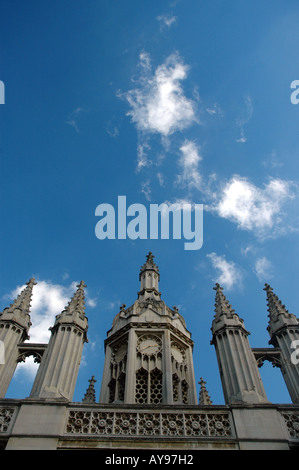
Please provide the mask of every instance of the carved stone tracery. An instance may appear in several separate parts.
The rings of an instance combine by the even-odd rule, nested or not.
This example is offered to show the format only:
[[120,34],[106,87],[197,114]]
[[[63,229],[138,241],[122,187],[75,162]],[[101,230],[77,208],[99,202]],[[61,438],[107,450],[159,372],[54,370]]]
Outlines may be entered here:
[[174,413],[169,412],[141,411],[126,410],[122,412],[109,410],[105,411],[98,411],[90,409],[70,409],[68,414],[65,433],[78,435],[87,434],[99,434],[109,436],[138,436],[149,437],[154,436],[163,438],[182,437],[214,437],[231,438],[235,435],[231,425],[229,412],[217,411],[209,413],[197,412],[199,413],[178,411]]
[[282,364],[280,354],[280,352],[278,348],[252,348],[253,353],[257,362],[258,367],[262,367],[265,361],[268,361],[272,363],[273,367],[275,367],[282,368]]
[[9,431],[10,425],[16,409],[11,407],[0,407],[0,433],[5,433]]
[[283,413],[283,417],[290,437],[292,439],[299,439],[299,413]]

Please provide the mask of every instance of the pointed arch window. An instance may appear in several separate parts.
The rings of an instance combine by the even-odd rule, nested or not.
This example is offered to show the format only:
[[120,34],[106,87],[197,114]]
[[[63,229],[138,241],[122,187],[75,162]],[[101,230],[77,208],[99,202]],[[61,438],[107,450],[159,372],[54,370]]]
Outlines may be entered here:
[[186,380],[182,380],[181,388],[182,394],[182,400],[184,404],[188,404],[188,392],[189,388],[188,384]]
[[109,403],[113,403],[115,399],[116,381],[113,377],[108,384],[109,390]]
[[174,403],[179,401],[180,397],[180,380],[177,374],[173,374],[173,401]]
[[118,379],[118,400],[122,402],[124,401],[125,391],[125,384],[126,374],[123,372],[122,371]]

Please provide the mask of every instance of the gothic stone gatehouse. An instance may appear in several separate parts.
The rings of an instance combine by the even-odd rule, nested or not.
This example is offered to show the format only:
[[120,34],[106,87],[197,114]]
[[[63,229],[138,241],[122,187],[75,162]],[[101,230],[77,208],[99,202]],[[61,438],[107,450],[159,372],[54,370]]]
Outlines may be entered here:
[[[0,314],[0,339],[5,350],[5,363],[0,365],[0,444],[3,449],[167,449],[175,450],[226,449],[293,449],[299,446],[299,366],[290,361],[292,341],[299,340],[299,320],[287,311],[269,285],[265,286],[268,303],[270,348],[251,349],[248,339],[248,334],[243,321],[235,312],[227,300],[220,285],[216,283],[215,316],[212,323],[212,343],[215,347],[226,404],[220,406],[212,404],[203,379],[198,403],[196,393],[192,351],[193,341],[183,318],[176,308],[169,308],[161,298],[159,287],[160,274],[151,252],[139,273],[140,287],[137,300],[128,309],[123,305],[114,320],[105,342],[105,361],[99,402],[96,402],[93,376],[82,403],[72,402],[83,346],[87,339],[88,322],[84,305],[84,282],[82,281],[66,308],[56,318],[48,344],[33,344],[27,341],[30,324],[30,304],[35,280],[31,279],[15,301]],[[32,354],[40,363],[30,396],[21,400],[4,398],[18,361]],[[285,405],[271,403],[267,400],[258,366],[266,359],[274,362],[281,370],[293,403]]]

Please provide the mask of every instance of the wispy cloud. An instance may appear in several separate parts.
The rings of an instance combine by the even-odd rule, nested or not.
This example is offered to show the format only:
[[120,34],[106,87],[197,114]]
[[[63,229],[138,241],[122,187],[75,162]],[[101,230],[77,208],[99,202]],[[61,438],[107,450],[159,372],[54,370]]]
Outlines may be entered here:
[[141,183],[141,193],[144,194],[145,197],[147,201],[150,201],[151,199],[151,193],[150,180]]
[[152,161],[148,158],[148,152],[150,151],[151,147],[147,141],[143,140],[144,141],[139,141],[137,147],[137,171],[140,171],[143,167],[147,167],[152,165]]
[[236,138],[236,142],[241,143],[243,143],[247,142],[247,139],[244,133],[244,131],[243,127],[240,127],[240,136],[237,140]]
[[165,183],[165,178],[163,174],[161,173],[163,172],[158,172],[157,175],[156,175],[160,186],[162,187]]
[[186,186],[189,188],[196,187],[194,188],[200,189],[201,183],[201,176],[198,170],[198,165],[202,158],[199,153],[199,149],[196,143],[192,141],[186,139],[184,143],[180,148],[181,153],[181,157],[179,161],[179,164],[183,172],[178,176],[178,182],[184,186]]
[[282,161],[280,161],[275,150],[273,150],[270,155],[269,155],[262,161],[262,165],[267,168],[275,169],[280,168],[284,165]]
[[110,137],[114,138],[118,137],[119,133],[119,129],[117,125],[115,124],[113,119],[107,122],[105,127],[106,131]]
[[223,116],[223,112],[218,103],[214,103],[213,106],[208,107],[206,108],[206,112],[212,116]]
[[242,246],[241,250],[241,254],[244,256],[248,256],[250,254],[255,252],[255,247],[251,245],[249,245],[244,248]]
[[87,111],[81,107],[78,107],[69,114],[65,123],[69,125],[74,128],[77,133],[79,133],[80,132],[79,127],[79,119],[82,113]]
[[169,28],[176,23],[176,16],[164,14],[162,15],[157,16],[157,19],[160,23],[160,28],[162,31],[165,27],[168,28]]
[[225,259],[225,256],[218,255],[214,252],[207,254],[207,256],[211,260],[213,268],[217,271],[217,275],[214,277],[214,281],[217,282],[224,287],[229,290],[233,288],[237,283],[239,286],[242,279],[242,275],[241,271],[234,262],[230,262]]
[[249,121],[252,117],[253,113],[253,109],[252,100],[250,96],[246,96],[244,102],[245,100],[245,107],[243,111],[241,116],[238,118],[236,123],[238,127],[240,132],[240,137],[235,141],[240,143],[244,143],[247,141],[247,137],[245,136],[244,127]]
[[265,257],[258,258],[255,263],[255,273],[257,276],[259,280],[264,282],[268,280],[272,277],[273,273],[273,268],[271,262],[264,256]]

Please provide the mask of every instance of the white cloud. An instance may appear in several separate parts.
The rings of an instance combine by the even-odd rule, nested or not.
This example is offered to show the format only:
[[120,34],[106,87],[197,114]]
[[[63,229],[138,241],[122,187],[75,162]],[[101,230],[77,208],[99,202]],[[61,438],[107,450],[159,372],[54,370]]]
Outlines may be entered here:
[[140,132],[159,134],[165,137],[172,135],[176,131],[185,129],[197,120],[195,113],[195,102],[185,97],[180,83],[187,78],[188,66],[185,65],[178,54],[173,54],[168,57],[162,65],[158,66],[154,74],[151,74],[150,56],[144,52],[140,55],[140,65],[141,73],[138,81],[140,87],[130,90],[122,95],[128,102],[131,108],[127,115],[131,116],[132,121]]
[[201,176],[198,170],[198,164],[202,159],[199,153],[198,147],[193,141],[185,140],[184,144],[180,147],[181,155],[182,153],[179,163],[182,169],[182,173],[178,177],[178,181],[189,188],[192,187],[199,189],[201,184]]
[[[33,294],[31,304],[31,309],[30,314],[32,325],[30,329],[30,342],[43,343],[47,342],[50,335],[48,328],[53,325],[56,315],[62,311],[69,301],[71,296],[73,295],[76,289],[76,283],[72,283],[68,288],[60,285],[55,285],[47,281],[40,281],[33,287]],[[15,298],[25,286],[18,286],[12,293],[12,298]]]
[[[89,308],[93,308],[96,307],[97,303],[97,299],[95,298],[89,298],[88,295],[87,295],[86,302],[86,306],[91,307]],[[86,294],[89,294],[87,292],[86,290]]]
[[289,199],[293,198],[292,186],[291,182],[278,179],[272,179],[261,189],[250,182],[245,178],[235,175],[231,179],[225,186],[220,195],[220,199],[214,207],[214,210],[222,217],[237,223],[239,228],[247,230],[254,231],[257,236],[261,237],[275,234],[282,229],[282,205]]
[[219,284],[229,290],[236,284],[240,285],[240,281],[242,280],[242,276],[241,272],[237,266],[232,262],[227,261],[224,256],[220,256],[213,252],[206,255],[211,261],[214,269],[218,270],[218,274],[213,281],[220,283]]
[[26,362],[21,362],[17,365],[16,374],[15,372],[16,375],[23,374],[27,377],[33,379],[35,377],[39,364],[35,362],[33,356],[29,356],[31,357],[26,358]]
[[265,257],[261,257],[256,260],[255,267],[255,272],[257,276],[260,281],[267,281],[271,276],[272,278],[272,265],[270,261]]

